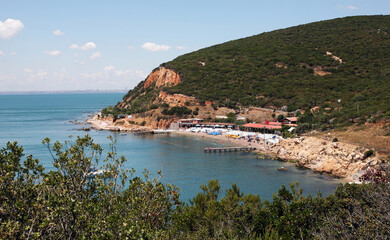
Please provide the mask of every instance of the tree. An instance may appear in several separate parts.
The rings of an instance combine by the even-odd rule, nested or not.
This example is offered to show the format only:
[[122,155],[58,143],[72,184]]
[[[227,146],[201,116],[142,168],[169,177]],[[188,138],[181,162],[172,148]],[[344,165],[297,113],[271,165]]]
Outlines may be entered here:
[[18,239],[36,237],[35,227],[39,222],[43,215],[41,208],[45,207],[42,198],[40,189],[38,185],[44,169],[37,159],[34,159],[30,154],[22,163],[22,158],[24,157],[23,148],[17,145],[17,142],[8,142],[6,147],[0,149],[0,226],[0,238],[5,239],[9,238],[14,239]]
[[[52,145],[50,139],[46,139],[42,142],[49,150],[52,156],[55,169],[49,172],[44,172],[38,160],[28,156],[22,165],[23,149],[15,143],[10,143],[0,151],[0,220],[0,238],[24,239],[28,238],[51,239],[55,238],[74,239],[120,238],[124,236],[135,239],[142,238],[146,239],[167,238],[166,233],[172,212],[178,203],[178,190],[175,186],[161,184],[159,181],[162,176],[159,171],[159,179],[150,179],[148,171],[144,173],[144,178],[133,177],[134,170],[127,171],[122,168],[126,159],[116,154],[115,140],[111,138],[111,144],[106,157],[101,165],[102,148],[91,139],[87,134],[85,137],[78,137],[75,142],[67,141],[63,144],[56,142]],[[91,175],[92,168],[101,168],[102,174]]]
[[356,105],[358,115],[359,113],[359,103],[365,100],[366,99],[364,95],[360,94],[356,94],[352,99],[352,100]]
[[[258,195],[245,194],[234,184],[221,196],[221,187],[218,180],[212,180],[201,186],[201,191],[187,203],[179,202],[179,191],[175,186],[161,183],[162,173],[158,172],[158,177],[151,179],[149,172],[145,170],[142,177],[134,176],[135,171],[122,169],[126,159],[122,156],[118,156],[114,139],[110,137],[111,143],[106,156],[101,162],[103,149],[87,135],[74,140],[70,139],[63,144],[46,139],[42,141],[52,154],[54,170],[45,172],[38,159],[34,159],[31,155],[25,157],[22,147],[10,142],[0,152],[0,239],[9,239],[170,239],[312,239],[387,239],[389,235],[390,189],[388,182],[388,167],[383,165],[379,172],[371,172],[366,175],[369,184],[350,184],[340,185],[335,192],[327,197],[317,196],[303,196],[303,192],[298,183],[292,183],[289,188],[282,186],[274,196],[272,201],[262,201]],[[90,175],[94,166],[104,170],[98,174]]]
[[277,121],[280,122],[284,119],[285,119],[285,116],[282,114],[280,114],[279,116],[278,114]]

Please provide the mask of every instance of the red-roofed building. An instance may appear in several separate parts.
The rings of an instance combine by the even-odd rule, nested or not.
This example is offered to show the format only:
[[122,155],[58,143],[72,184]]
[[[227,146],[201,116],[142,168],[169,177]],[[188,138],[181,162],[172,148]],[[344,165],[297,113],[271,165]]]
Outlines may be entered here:
[[298,117],[287,117],[289,118],[285,118],[290,122],[288,123],[296,124],[298,119]]
[[296,117],[290,117],[292,118],[287,118],[282,121],[283,122],[278,122],[274,121],[270,122],[266,120],[265,122],[261,123],[249,123],[242,126],[245,127],[246,131],[258,131],[262,129],[265,131],[270,131],[274,132],[274,131],[282,129],[283,124],[284,125],[294,127],[292,126],[296,127],[297,126],[296,122],[298,118]]
[[297,122],[298,118],[296,117],[289,117],[282,120],[283,125],[292,126],[297,126]]
[[[268,125],[277,126],[281,126],[282,124],[283,123],[279,122],[271,121],[273,122],[268,122]],[[264,124],[267,122],[263,123]]]
[[259,129],[270,130],[277,130],[282,128],[281,124],[279,125],[272,125],[271,122],[267,125],[265,124],[253,123],[249,123],[242,126],[245,127],[247,131],[250,131],[254,129],[259,130]]

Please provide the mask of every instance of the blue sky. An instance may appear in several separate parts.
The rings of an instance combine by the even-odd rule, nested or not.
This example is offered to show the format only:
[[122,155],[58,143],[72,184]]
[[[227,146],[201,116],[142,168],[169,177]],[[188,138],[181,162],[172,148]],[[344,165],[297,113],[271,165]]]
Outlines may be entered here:
[[284,0],[276,1],[246,0],[236,1],[230,0],[188,1],[184,0],[146,1],[137,0],[117,1],[98,0],[92,1],[19,0],[11,1],[0,0],[0,91],[40,91],[63,90],[96,90],[131,89],[161,63],[169,61],[182,54],[216,44],[265,32],[311,22],[347,16],[362,15],[390,14],[390,0],[329,0],[325,1],[313,0]]

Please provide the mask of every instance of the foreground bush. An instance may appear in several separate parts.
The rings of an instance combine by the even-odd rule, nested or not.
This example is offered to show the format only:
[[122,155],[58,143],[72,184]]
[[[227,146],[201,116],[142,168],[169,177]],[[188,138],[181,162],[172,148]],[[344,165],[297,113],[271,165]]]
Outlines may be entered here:
[[23,148],[14,143],[10,143],[0,151],[0,217],[1,221],[0,230],[0,238],[23,239],[33,238],[38,239],[66,239],[121,238],[128,237],[134,239],[145,238],[154,239],[164,235],[170,217],[177,202],[177,189],[173,186],[160,184],[157,179],[150,180],[147,171],[144,175],[144,179],[133,177],[134,170],[128,171],[122,169],[125,158],[116,156],[116,147],[112,144],[102,166],[105,171],[103,175],[97,176],[92,180],[87,177],[91,168],[99,166],[102,149],[88,135],[83,138],[78,138],[74,143],[68,142],[63,145],[56,141],[52,146],[48,138],[42,142],[48,147],[52,154],[55,171],[45,172],[39,161],[29,156],[22,164]]
[[[262,201],[259,196],[250,194],[244,195],[235,184],[221,196],[220,185],[217,180],[212,180],[206,185],[201,186],[201,191],[188,203],[179,202],[179,190],[174,186],[160,183],[159,179],[151,179],[145,170],[143,178],[134,176],[135,170],[124,170],[123,165],[126,159],[116,155],[115,141],[111,139],[112,143],[106,156],[101,163],[102,148],[87,135],[82,138],[77,138],[75,142],[56,143],[52,144],[48,138],[43,141],[52,154],[55,171],[45,172],[39,161],[31,156],[24,157],[23,148],[14,143],[9,143],[0,152],[0,239],[166,239],[386,239],[390,234],[390,186],[386,183],[355,185],[340,185],[333,195],[326,197],[304,197],[298,183],[290,184],[290,190],[283,186],[274,195],[272,201]],[[104,174],[89,179],[90,168],[99,167],[104,170]]]

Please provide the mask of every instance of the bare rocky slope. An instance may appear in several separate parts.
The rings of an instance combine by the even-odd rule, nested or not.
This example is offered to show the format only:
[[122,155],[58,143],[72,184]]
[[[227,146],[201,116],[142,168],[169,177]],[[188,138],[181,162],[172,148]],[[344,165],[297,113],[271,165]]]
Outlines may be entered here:
[[[167,116],[161,113],[164,108],[161,106],[165,103],[167,108],[178,107],[185,107],[197,113],[196,115],[192,114],[183,117],[195,117],[205,119],[213,119],[219,115],[224,116],[229,113],[233,113],[245,117],[254,121],[262,121],[272,118],[272,114],[279,114],[283,111],[254,107],[247,107],[240,110],[223,107],[216,108],[213,101],[205,101],[201,102],[197,98],[178,93],[172,94],[167,93],[163,88],[174,86],[181,82],[181,76],[174,71],[163,67],[159,67],[150,73],[146,80],[139,84],[137,88],[125,96],[118,106],[123,109],[133,109],[140,105],[146,110],[139,113],[132,114],[132,118],[130,121],[138,124],[146,121],[143,125],[151,128],[167,128],[173,122],[184,116]],[[118,120],[117,124],[127,124],[128,120]],[[156,107],[151,109],[151,105]]]

